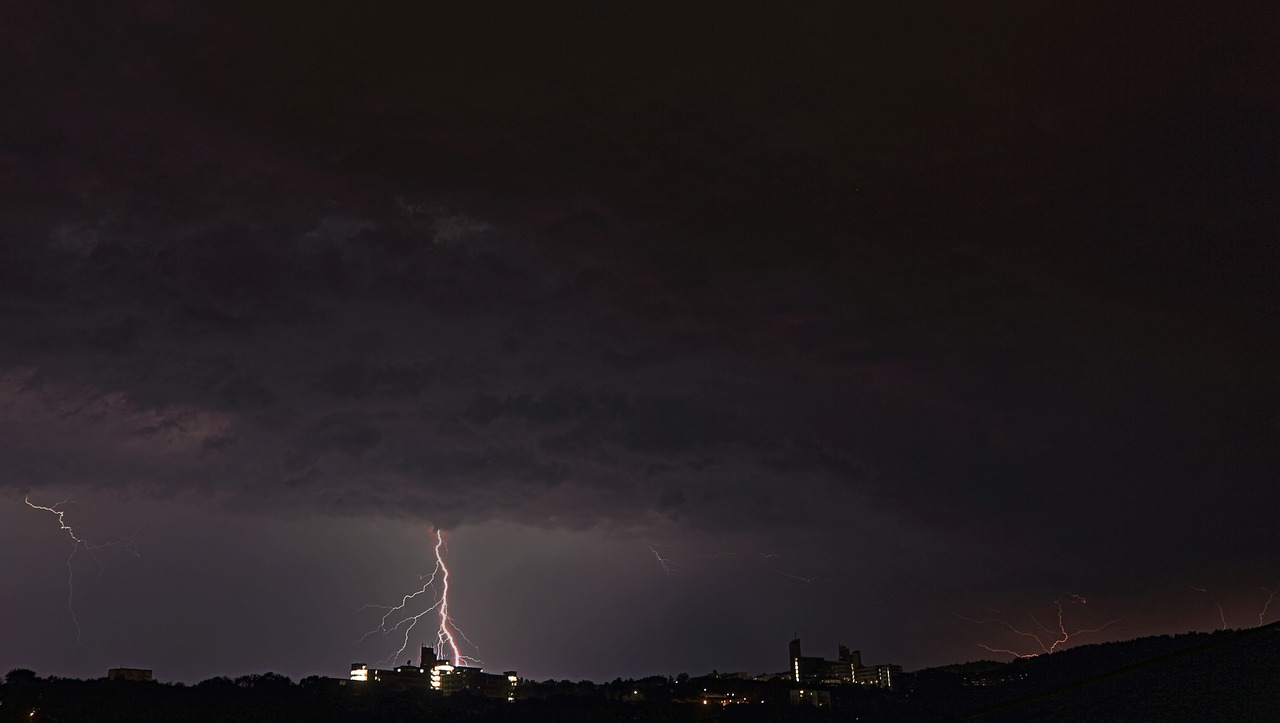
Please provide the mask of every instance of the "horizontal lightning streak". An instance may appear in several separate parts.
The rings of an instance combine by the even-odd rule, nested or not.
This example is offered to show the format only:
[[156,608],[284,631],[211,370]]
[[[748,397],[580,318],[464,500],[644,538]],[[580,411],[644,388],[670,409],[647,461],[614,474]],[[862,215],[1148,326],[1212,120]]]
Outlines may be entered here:
[[806,583],[821,582],[827,578],[815,577],[808,577],[792,574],[780,570],[774,569],[772,571],[787,578],[794,579]]

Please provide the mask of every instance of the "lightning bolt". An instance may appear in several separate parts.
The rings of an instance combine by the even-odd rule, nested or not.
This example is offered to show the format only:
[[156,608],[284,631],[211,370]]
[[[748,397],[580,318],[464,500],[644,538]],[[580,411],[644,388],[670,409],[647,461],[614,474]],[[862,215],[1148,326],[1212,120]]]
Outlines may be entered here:
[[446,643],[450,648],[455,666],[460,666],[465,663],[456,641],[450,629],[453,625],[449,616],[448,596],[449,590],[449,571],[445,563],[441,551],[444,544],[442,532],[437,530],[437,543],[434,549],[437,567],[442,572],[441,581],[442,579],[440,602],[438,606],[439,625],[437,630],[438,650],[444,651]]
[[794,579],[806,583],[820,582],[825,580],[828,578],[814,577],[809,577],[788,573],[780,570],[774,569],[773,572],[788,578]]
[[[448,653],[455,666],[478,664],[480,661],[465,655],[461,651],[455,636],[460,637],[474,648],[478,649],[456,624],[449,611],[449,570],[445,562],[444,553],[447,549],[442,531],[435,530],[436,542],[434,549],[435,562],[431,573],[419,577],[426,582],[417,591],[404,595],[399,603],[393,606],[375,605],[365,605],[361,609],[370,608],[386,610],[377,626],[365,633],[357,642],[361,642],[370,636],[378,633],[387,634],[403,629],[403,638],[401,647],[378,664],[383,664],[399,658],[408,647],[412,631],[421,619],[434,613],[438,621],[435,649],[442,655]],[[432,605],[415,613],[408,612],[411,602],[429,592],[433,593]],[[403,617],[393,620],[397,613],[404,613]]]
[[1187,585],[1194,591],[1205,594],[1219,612],[1221,625],[1220,629],[1225,630],[1227,626],[1225,619],[1225,613],[1220,603],[1208,592],[1207,588],[1197,586],[1188,582]]
[[99,566],[99,578],[104,570],[101,559],[96,555],[98,550],[121,545],[136,558],[140,556],[133,536],[105,544],[92,544],[77,536],[73,527],[65,519],[66,511],[58,509],[68,501],[64,500],[49,507],[32,503],[28,497],[24,497],[25,504],[34,509],[47,512],[56,517],[60,530],[65,531],[74,544],[67,558],[68,585],[67,608],[76,631],[77,646],[81,644],[82,631],[74,605],[74,573],[73,560],[82,546]]
[[1261,587],[1262,590],[1268,593],[1268,596],[1261,611],[1258,616],[1259,622],[1259,626],[1263,625],[1266,614],[1276,594],[1276,591],[1270,588],[1265,587]]
[[1027,616],[1041,632],[1025,630],[1014,625],[1001,613],[1001,617],[979,619],[971,618],[952,611],[956,617],[978,625],[997,624],[1017,635],[1034,642],[1040,651],[1021,651],[1004,648],[995,648],[981,643],[977,646],[992,652],[1009,654],[1019,658],[1031,658],[1057,651],[1074,637],[1100,632],[1125,619],[1128,615],[1113,619],[1098,627],[1069,631],[1066,624],[1066,615],[1063,604],[1088,604],[1086,599],[1073,593],[1068,593],[1054,600],[1057,623],[1056,629],[1052,629],[1044,625],[1032,615]]
[[669,560],[662,557],[654,547],[648,545],[648,548],[665,574],[670,578],[673,574],[673,565]]
[[[784,571],[770,566],[772,564],[764,561],[763,565],[772,572],[788,578],[800,581],[806,583],[810,583],[828,581],[833,578],[828,578],[813,576],[804,576]],[[775,560],[783,556],[778,553],[768,553],[757,550],[755,554],[765,561]]]
[[[755,550],[753,554],[762,559],[757,564],[771,572],[791,579],[806,583],[829,581],[834,578],[811,576],[805,576],[773,567],[769,561],[781,558],[781,554]],[[664,574],[669,577],[675,576],[681,572],[680,567],[669,557],[665,557],[654,547],[648,544],[648,549]],[[730,551],[707,553],[686,553],[681,556],[709,559],[735,559],[739,557],[739,553]],[[744,556],[751,557],[744,552]]]

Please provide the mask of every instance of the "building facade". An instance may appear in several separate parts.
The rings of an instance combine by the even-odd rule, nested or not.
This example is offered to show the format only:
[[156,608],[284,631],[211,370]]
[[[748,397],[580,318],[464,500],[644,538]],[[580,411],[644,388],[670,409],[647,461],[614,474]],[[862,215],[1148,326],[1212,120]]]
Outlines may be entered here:
[[506,671],[500,675],[485,672],[479,667],[454,665],[447,660],[440,659],[433,648],[422,645],[419,665],[406,664],[390,670],[374,669],[363,663],[352,663],[349,682],[384,685],[400,689],[417,688],[431,690],[447,695],[464,691],[474,692],[491,698],[515,700],[519,680],[516,671]]
[[829,660],[819,657],[802,656],[800,639],[792,639],[789,645],[789,653],[791,665],[790,677],[796,684],[810,686],[818,685],[831,686],[861,684],[887,688],[892,687],[895,677],[902,673],[902,667],[894,665],[863,666],[861,650],[851,650],[845,645],[838,645],[838,660]]

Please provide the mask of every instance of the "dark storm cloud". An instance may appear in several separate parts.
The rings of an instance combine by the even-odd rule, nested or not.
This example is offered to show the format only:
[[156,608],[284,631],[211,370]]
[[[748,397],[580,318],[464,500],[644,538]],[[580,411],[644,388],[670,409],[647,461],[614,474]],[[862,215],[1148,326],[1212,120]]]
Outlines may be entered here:
[[1017,545],[1081,567],[1255,552],[1267,539],[1265,487],[1275,477],[1274,276],[1275,96],[1256,73],[1257,43],[1229,44],[1225,20],[1189,11],[1161,23],[1113,10],[1101,36],[1085,11],[895,14],[864,23],[855,8],[748,13],[734,26],[713,10],[579,9],[569,39],[524,30],[525,8],[449,12],[317,9],[299,15],[283,5],[207,10],[146,4],[63,19],[27,4],[8,25],[15,83],[31,99],[9,114],[0,297],[4,485],[23,488],[63,478],[169,496],[198,491],[234,505],[417,516],[446,526],[495,518],[575,527],[671,520],[703,530],[819,525],[872,505],[902,521],[997,547]]
[[424,374],[418,370],[401,368],[390,366],[376,369],[357,361],[328,368],[319,374],[319,379],[316,383],[317,388],[339,398],[359,398],[374,394],[413,396],[420,390],[424,382]]
[[[679,485],[703,483],[702,502],[720,505],[715,515],[733,517],[734,500],[755,498],[723,486],[749,468],[750,449],[766,444],[766,433],[723,393],[701,400],[709,379],[663,381],[661,371],[628,382],[627,376],[678,362],[704,368],[710,361],[671,347],[673,335],[695,336],[714,322],[660,278],[661,268],[635,270],[630,256],[605,252],[617,232],[603,224],[575,242],[586,258],[546,256],[532,244],[562,241],[563,228],[552,225],[549,238],[499,226],[402,193],[333,216],[286,180],[307,174],[277,167],[279,185],[239,184],[240,158],[201,157],[226,204],[192,208],[184,195],[210,191],[180,176],[191,160],[179,155],[173,191],[146,202],[170,207],[169,218],[138,217],[140,198],[118,194],[113,210],[82,203],[80,213],[101,219],[69,228],[55,216],[26,215],[30,228],[6,246],[6,362],[11,371],[11,423],[29,426],[11,459],[51,454],[63,438],[105,419],[82,412],[111,400],[112,419],[94,445],[73,455],[75,469],[15,463],[12,485],[41,484],[73,471],[91,483],[179,493],[185,486],[224,497],[301,498],[318,509],[396,514],[404,510],[443,522],[483,520],[494,514],[529,519],[633,519],[653,508],[666,515],[683,514]],[[218,131],[193,123],[171,143],[221,142]],[[586,490],[577,503],[539,493],[561,484]],[[118,129],[124,139],[142,145],[144,130]],[[278,196],[293,211],[281,220],[269,197]],[[374,479],[378,495],[353,501]],[[118,165],[102,173],[128,177],[135,171]],[[46,418],[30,415],[32,405],[51,408]],[[91,141],[69,134],[69,145]]]

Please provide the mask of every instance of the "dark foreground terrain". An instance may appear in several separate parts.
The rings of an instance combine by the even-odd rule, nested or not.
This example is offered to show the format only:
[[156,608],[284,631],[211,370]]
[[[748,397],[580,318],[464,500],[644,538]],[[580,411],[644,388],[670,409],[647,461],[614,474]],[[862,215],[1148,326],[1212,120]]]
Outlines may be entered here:
[[1149,721],[1153,720],[1280,721],[1280,623],[1247,630],[1151,637],[1126,642],[1084,646],[1041,657],[1005,663],[984,661],[924,670],[904,675],[894,690],[832,688],[830,708],[791,704],[791,684],[784,681],[761,682],[721,677],[658,677],[602,683],[558,681],[522,682],[518,701],[494,700],[463,694],[445,696],[422,690],[397,690],[381,684],[352,684],[316,676],[296,682],[272,673],[235,678],[214,678],[195,685],[43,678],[26,669],[11,670],[0,688],[0,721],[122,722],[349,721],[547,721],[853,721]]

